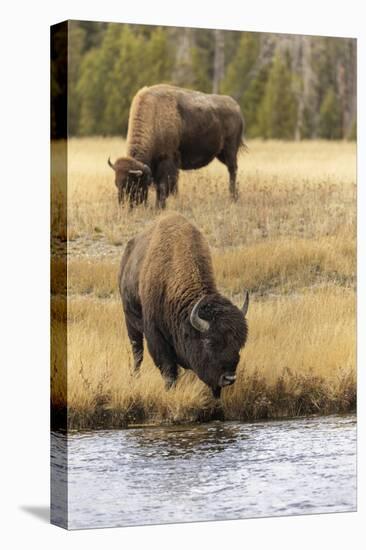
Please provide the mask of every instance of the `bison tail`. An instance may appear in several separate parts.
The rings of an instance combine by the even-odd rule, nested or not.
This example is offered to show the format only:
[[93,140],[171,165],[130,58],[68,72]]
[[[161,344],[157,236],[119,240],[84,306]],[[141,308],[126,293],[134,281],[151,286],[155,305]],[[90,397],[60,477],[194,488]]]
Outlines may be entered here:
[[242,152],[249,153],[249,148],[245,142],[243,138],[242,138],[239,145],[239,152]]

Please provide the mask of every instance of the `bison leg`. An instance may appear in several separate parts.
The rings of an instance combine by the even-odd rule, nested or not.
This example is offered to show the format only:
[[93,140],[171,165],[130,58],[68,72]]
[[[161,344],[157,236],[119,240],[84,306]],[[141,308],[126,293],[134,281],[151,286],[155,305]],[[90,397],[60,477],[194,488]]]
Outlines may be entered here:
[[125,192],[123,187],[121,185],[118,189],[118,203],[123,205],[125,202]]
[[175,384],[178,376],[178,369],[175,354],[169,343],[164,338],[158,329],[152,326],[152,322],[146,331],[145,329],[145,335],[149,351],[150,354],[155,364],[159,369],[165,381],[166,388],[169,389]]
[[176,172],[172,174],[169,174],[168,179],[168,190],[169,194],[176,196],[178,195],[178,179],[179,173],[177,169]]
[[167,197],[165,181],[162,183],[157,183],[156,186],[156,208],[159,209],[164,209],[166,206],[166,195]]
[[229,190],[230,190],[231,198],[235,201],[237,201],[239,196],[238,189],[237,180],[236,182],[237,171],[237,167],[236,163],[233,165],[229,165],[228,167],[230,179]]
[[146,186],[144,186],[143,190],[142,201],[145,207],[147,205],[148,193],[148,187]]
[[224,149],[216,156],[220,161],[227,166],[229,173],[229,189],[231,197],[235,202],[239,197],[237,181],[237,164],[236,155],[229,151]]
[[146,207],[148,196],[148,187],[145,183],[140,181],[136,187],[135,194],[134,192],[133,202],[137,205],[144,204]]
[[129,191],[129,206],[131,211],[135,207],[133,206],[138,206],[142,201],[142,195],[143,191],[138,184],[138,183],[135,182],[130,186]]
[[176,364],[167,364],[160,367],[160,369],[163,377],[165,381],[165,385],[167,390],[168,390],[175,385],[178,377],[178,369]]
[[143,359],[143,334],[138,330],[126,319],[126,325],[128,334],[131,344],[134,360],[134,373],[137,374],[139,373],[141,364]]
[[177,194],[178,190],[177,184],[179,172],[175,162],[170,159],[164,159],[160,161],[156,171],[155,177],[157,194],[157,200],[156,204],[157,208],[165,208],[166,204],[166,198],[171,194]]

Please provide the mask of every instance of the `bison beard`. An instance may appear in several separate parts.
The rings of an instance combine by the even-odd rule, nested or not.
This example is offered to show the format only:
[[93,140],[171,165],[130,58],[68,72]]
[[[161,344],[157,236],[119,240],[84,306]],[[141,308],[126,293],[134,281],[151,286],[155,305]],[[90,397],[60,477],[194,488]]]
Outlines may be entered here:
[[156,206],[164,209],[168,195],[177,193],[179,170],[187,170],[198,169],[209,164],[215,157],[227,166],[229,174],[229,190],[233,200],[238,199],[237,172],[237,155],[240,148],[245,146],[242,139],[244,120],[237,102],[229,96],[202,93],[162,84],[143,88],[137,93],[132,102],[129,117],[127,141],[127,155],[112,163],[109,158],[108,164],[115,172],[115,183],[118,189],[118,199],[121,204],[127,196],[131,207],[146,201],[149,187],[152,183],[156,190]]
[[248,293],[241,310],[218,292],[214,278],[209,246],[199,230],[179,214],[173,213],[159,219],[146,231],[128,242],[122,258],[119,279],[119,285],[127,329],[134,357],[134,370],[138,373],[143,357],[143,339],[144,335],[151,356],[166,382],[166,387],[170,388],[177,380],[179,366],[191,370],[210,387],[215,398],[220,397],[222,388],[235,382],[237,365],[239,361],[241,348],[245,345],[248,331],[245,317],[248,307]]

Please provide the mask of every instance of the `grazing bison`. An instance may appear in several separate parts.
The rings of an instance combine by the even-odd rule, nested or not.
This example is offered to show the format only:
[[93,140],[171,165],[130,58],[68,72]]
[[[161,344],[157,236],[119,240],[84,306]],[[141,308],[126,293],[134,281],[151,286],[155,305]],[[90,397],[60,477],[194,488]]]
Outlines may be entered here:
[[168,389],[176,382],[179,366],[191,370],[212,389],[214,397],[219,398],[222,387],[234,383],[240,350],[245,345],[248,331],[245,316],[248,308],[249,298],[247,293],[241,310],[220,294],[216,287],[208,244],[198,229],[179,214],[173,213],[160,218],[147,230],[128,242],[122,258],[119,283],[128,334],[132,347],[135,371],[138,372],[143,358],[143,335],[146,340],[149,352],[165,380]]
[[179,169],[188,170],[200,168],[208,164],[216,157],[227,166],[230,177],[230,194],[235,201],[238,196],[236,177],[237,173],[237,156],[240,146],[245,147],[242,137],[244,122],[238,103],[229,96],[208,94],[161,84],[142,88],[133,99],[129,117],[127,143],[127,156],[119,159],[113,164],[109,158],[108,163],[115,172],[115,182],[118,189],[118,201],[122,202],[127,194],[131,205],[146,202],[149,184],[154,183],[156,190],[156,206],[165,208],[166,198],[172,193],[176,193]]

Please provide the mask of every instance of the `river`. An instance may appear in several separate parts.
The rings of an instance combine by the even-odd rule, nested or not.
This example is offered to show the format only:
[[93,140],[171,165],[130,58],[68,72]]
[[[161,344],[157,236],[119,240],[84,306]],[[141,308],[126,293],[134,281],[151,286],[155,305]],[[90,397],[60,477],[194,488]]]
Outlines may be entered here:
[[[218,422],[196,425],[111,430],[69,434],[67,439],[68,453],[68,465],[67,469],[58,449],[64,436],[52,434],[52,471],[54,481],[68,479],[68,528],[73,529],[260,517],[356,511],[356,416],[347,415],[249,423],[231,422]],[[62,511],[54,504],[51,513],[56,522]]]

